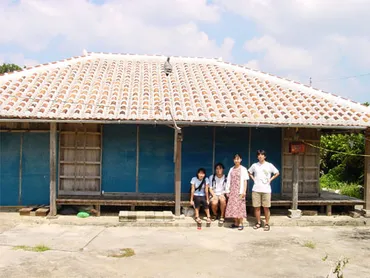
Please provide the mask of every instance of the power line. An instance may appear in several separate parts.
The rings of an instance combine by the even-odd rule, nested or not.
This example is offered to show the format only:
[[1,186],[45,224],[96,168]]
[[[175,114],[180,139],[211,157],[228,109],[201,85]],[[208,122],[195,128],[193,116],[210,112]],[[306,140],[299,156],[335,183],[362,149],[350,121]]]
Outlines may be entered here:
[[[362,74],[350,76],[338,77],[329,78],[325,79],[322,79],[314,82],[322,82],[334,80],[341,80],[353,78],[356,78],[370,75],[370,73],[366,73]],[[312,80],[310,77],[310,85],[312,81]]]
[[318,149],[323,150],[334,153],[347,155],[350,156],[357,156],[366,157],[370,157],[370,155],[361,154],[357,154],[349,153],[338,151],[332,150],[315,145],[307,142],[303,140],[302,141],[303,143],[314,148]]

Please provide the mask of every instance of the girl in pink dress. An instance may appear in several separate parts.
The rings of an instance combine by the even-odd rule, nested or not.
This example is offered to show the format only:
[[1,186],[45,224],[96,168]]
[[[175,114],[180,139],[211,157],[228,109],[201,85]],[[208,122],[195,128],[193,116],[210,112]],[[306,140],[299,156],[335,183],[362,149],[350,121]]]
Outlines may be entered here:
[[228,194],[228,201],[226,209],[225,218],[234,218],[234,224],[231,225],[230,228],[238,228],[238,230],[243,230],[243,219],[247,217],[246,210],[246,201],[247,183],[249,176],[247,169],[241,165],[242,158],[240,154],[234,154],[234,166],[230,170],[227,177],[226,193]]

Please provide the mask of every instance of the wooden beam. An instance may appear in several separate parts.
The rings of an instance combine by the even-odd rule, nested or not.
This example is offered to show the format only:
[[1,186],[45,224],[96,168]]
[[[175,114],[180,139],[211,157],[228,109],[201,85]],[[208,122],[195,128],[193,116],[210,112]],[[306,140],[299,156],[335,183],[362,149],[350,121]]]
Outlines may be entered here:
[[176,149],[175,170],[175,214],[176,216],[180,216],[181,212],[181,170],[182,150],[182,133],[177,130],[175,130],[176,136]]
[[50,214],[51,216],[55,216],[57,212],[56,209],[56,176],[57,158],[56,154],[57,150],[57,135],[56,128],[57,124],[55,123],[50,123],[50,176]]
[[364,195],[365,207],[364,205],[365,210],[370,210],[370,156],[370,128],[368,128],[365,132],[365,155],[367,155],[365,158],[365,163],[364,182]]

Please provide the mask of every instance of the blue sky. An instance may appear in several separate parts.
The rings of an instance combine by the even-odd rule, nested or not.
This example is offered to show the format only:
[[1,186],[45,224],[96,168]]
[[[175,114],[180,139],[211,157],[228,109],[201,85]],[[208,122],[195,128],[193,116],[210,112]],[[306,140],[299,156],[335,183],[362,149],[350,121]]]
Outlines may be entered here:
[[[177,0],[37,0],[1,0],[0,5],[0,24],[7,27],[0,33],[0,62],[8,62],[24,65],[31,65],[48,62],[82,54],[83,48],[89,51],[210,57],[221,57],[226,61],[241,64],[307,84],[312,76],[313,86],[360,102],[370,101],[370,21],[366,11],[370,11],[370,0],[343,0],[339,6],[338,1],[304,0]],[[353,78],[346,77],[361,75]]]

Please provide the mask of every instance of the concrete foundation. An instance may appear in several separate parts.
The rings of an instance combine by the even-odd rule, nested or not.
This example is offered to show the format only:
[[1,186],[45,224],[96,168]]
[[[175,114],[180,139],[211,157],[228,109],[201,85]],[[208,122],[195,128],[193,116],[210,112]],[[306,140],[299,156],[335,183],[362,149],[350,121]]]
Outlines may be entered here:
[[289,212],[289,218],[294,219],[300,219],[302,216],[302,211],[298,209],[296,210],[290,209],[288,210]]

